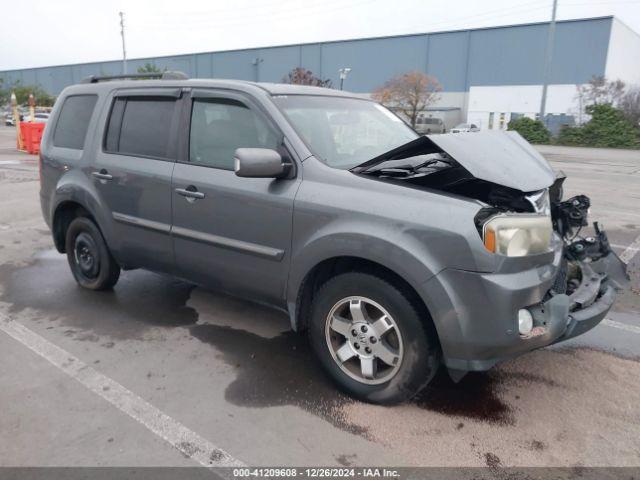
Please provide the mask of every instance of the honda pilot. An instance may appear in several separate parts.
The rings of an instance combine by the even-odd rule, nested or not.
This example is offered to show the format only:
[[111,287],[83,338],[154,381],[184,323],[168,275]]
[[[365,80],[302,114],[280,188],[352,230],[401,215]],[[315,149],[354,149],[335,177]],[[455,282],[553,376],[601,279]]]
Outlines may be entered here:
[[587,223],[588,197],[562,198],[563,175],[556,175],[543,157],[515,132],[484,132],[420,136],[396,115],[377,103],[346,92],[317,87],[224,80],[187,79],[183,73],[167,72],[144,79],[92,77],[61,92],[46,129],[41,147],[41,207],[58,252],[65,254],[77,284],[94,291],[114,288],[122,271],[144,268],[275,307],[287,313],[292,330],[308,333],[309,343],[328,375],[347,393],[370,402],[391,403],[409,399],[428,384],[442,365],[456,382],[468,372],[488,370],[498,362],[579,335],[599,324],[610,309],[627,273],[597,223],[592,237],[575,236]]

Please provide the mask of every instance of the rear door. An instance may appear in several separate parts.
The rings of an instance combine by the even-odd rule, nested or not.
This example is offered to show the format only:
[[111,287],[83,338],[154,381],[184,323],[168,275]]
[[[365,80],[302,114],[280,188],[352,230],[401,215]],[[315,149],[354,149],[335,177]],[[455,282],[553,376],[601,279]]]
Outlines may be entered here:
[[128,267],[144,267],[154,270],[171,272],[174,264],[170,234],[171,220],[171,177],[176,156],[177,125],[180,117],[178,108],[181,91],[177,88],[147,88],[121,90],[115,93],[112,99],[102,146],[98,151],[90,173],[97,188],[113,219],[115,245],[111,245],[118,260]]
[[185,124],[190,124],[182,157],[176,164],[173,176],[173,236],[177,270],[185,277],[224,290],[251,297],[257,300],[284,306],[284,293],[289,263],[292,229],[293,201],[300,179],[239,178],[235,175],[233,155],[238,147],[274,148],[291,159],[290,154],[283,145],[283,136],[258,105],[242,94],[203,90],[192,92],[191,104],[185,111]]

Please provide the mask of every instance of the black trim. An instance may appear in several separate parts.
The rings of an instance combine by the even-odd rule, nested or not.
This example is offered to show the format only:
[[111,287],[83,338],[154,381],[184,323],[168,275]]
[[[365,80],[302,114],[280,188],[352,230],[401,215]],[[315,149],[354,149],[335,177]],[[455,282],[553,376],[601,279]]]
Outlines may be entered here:
[[243,253],[265,258],[277,261],[281,261],[284,256],[284,250],[274,248],[252,243],[197,231],[181,227],[173,226],[171,230],[173,235],[191,240],[199,241],[204,243],[208,243],[217,247],[225,248]]
[[136,217],[116,212],[113,212],[112,215],[115,221],[122,223],[139,227],[164,233],[171,233],[171,225],[160,222],[157,222]]
[[118,90],[114,93],[114,97],[169,97],[179,99],[183,93],[181,88],[152,88],[131,88]]

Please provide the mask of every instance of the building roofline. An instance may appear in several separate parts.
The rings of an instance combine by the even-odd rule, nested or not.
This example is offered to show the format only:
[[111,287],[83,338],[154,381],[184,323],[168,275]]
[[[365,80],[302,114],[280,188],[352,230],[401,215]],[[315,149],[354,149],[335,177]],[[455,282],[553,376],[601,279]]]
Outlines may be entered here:
[[[144,57],[128,58],[127,62],[132,61],[157,60],[180,57],[187,57],[206,54],[231,53],[276,49],[276,48],[297,47],[353,42],[369,40],[380,40],[413,37],[419,36],[457,33],[511,28],[518,27],[524,27],[549,24],[549,21],[541,21],[483,27],[412,33],[385,36],[363,37],[301,43],[285,44],[257,47],[251,47],[236,49],[205,51]],[[20,71],[53,68],[81,66],[99,64],[113,62],[122,62],[122,59],[111,59],[109,60],[104,60],[32,67],[25,67],[6,70],[0,70],[0,73],[8,73]],[[598,20],[616,20],[622,22],[618,18],[613,15],[601,16],[559,20],[555,23],[570,23],[591,21]],[[634,30],[627,26],[632,32]]]

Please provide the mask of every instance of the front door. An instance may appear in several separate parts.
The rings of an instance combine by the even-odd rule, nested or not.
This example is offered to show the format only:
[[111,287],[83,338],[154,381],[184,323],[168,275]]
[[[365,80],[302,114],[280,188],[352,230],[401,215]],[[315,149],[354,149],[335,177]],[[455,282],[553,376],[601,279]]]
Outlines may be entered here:
[[111,216],[113,231],[111,249],[121,264],[130,267],[144,267],[154,270],[172,272],[174,262],[170,233],[171,221],[171,178],[176,156],[177,123],[180,119],[178,104],[180,89],[124,89],[115,94],[109,112],[105,137],[88,172]]
[[233,154],[238,147],[271,148],[288,155],[283,146],[282,136],[270,120],[244,95],[203,90],[192,92],[188,140],[183,159],[176,164],[172,178],[173,198],[173,224],[172,229],[177,271],[183,276],[204,284],[269,303],[284,306],[284,294],[290,256],[294,197],[299,183],[298,179],[243,178],[235,176]]

